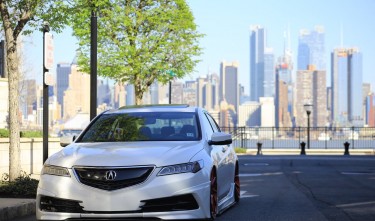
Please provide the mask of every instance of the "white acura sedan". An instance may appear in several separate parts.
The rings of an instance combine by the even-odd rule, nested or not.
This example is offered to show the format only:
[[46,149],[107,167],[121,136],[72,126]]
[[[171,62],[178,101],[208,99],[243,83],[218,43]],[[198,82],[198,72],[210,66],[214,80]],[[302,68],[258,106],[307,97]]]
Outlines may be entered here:
[[139,106],[127,107],[105,112],[97,116],[81,134],[70,144],[46,160],[42,171],[37,193],[36,219],[41,220],[109,219],[131,218],[136,219],[213,219],[227,208],[240,200],[240,188],[238,159],[231,144],[233,139],[230,134],[221,132],[218,125],[210,114],[203,109],[184,105],[166,105],[164,106]]

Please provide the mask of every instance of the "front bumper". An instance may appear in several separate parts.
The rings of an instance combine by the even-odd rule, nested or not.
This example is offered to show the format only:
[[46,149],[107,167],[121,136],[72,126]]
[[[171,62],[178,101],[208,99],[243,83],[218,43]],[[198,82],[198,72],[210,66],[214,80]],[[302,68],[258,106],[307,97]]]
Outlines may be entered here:
[[[160,169],[155,170],[145,182],[129,187],[112,191],[108,191],[95,188],[80,183],[70,168],[69,171],[72,177],[63,177],[47,175],[42,175],[40,181],[37,193],[36,219],[41,220],[61,220],[87,218],[105,219],[128,218],[145,218],[174,219],[198,219],[210,217],[209,197],[210,183],[208,177],[209,172],[205,171],[204,169],[196,173],[187,173],[163,176],[156,176]],[[157,199],[177,196],[192,196],[196,202],[197,207],[180,207],[180,209],[170,210],[155,206],[151,208],[146,206],[159,201]],[[50,197],[75,202],[77,206],[83,208],[80,210],[71,210],[61,211],[61,210],[41,208],[40,205],[42,197]],[[168,199],[163,202],[168,202]]]

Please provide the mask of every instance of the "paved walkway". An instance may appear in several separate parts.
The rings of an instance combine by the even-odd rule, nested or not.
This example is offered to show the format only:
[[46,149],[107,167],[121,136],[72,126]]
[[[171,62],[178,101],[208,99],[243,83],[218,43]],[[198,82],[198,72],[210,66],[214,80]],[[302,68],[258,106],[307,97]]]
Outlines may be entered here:
[[3,221],[8,221],[14,219],[18,217],[26,216],[31,214],[35,214],[35,199],[29,199],[9,198],[0,198],[0,220]]

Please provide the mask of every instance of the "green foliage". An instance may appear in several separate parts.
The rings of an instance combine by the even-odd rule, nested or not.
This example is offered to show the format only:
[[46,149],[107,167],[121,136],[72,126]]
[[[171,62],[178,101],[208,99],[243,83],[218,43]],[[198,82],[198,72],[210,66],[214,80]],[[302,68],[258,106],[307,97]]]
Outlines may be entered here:
[[[43,135],[42,131],[21,131],[20,133],[20,137],[25,138],[39,138],[43,137]],[[5,129],[0,129],[0,138],[8,138],[9,136],[9,130]]]
[[[65,25],[68,24],[68,16],[72,6],[73,6],[72,1],[74,0],[36,0],[32,1],[28,0],[13,0],[11,1],[2,1],[5,9],[8,13],[10,25],[9,27],[13,30],[17,38],[19,33],[26,35],[30,34],[36,30],[42,31],[42,26],[45,21],[49,23],[50,29],[57,32],[61,32]],[[0,22],[7,22],[2,18],[5,14],[0,17]]]
[[[107,77],[114,79],[118,82],[134,84],[136,97],[139,100],[155,80],[162,83],[166,83],[174,78],[182,78],[193,71],[198,60],[194,58],[202,53],[198,43],[202,35],[198,33],[192,12],[185,0],[130,0],[126,1],[120,0],[97,0],[94,7],[98,10],[98,74]],[[90,37],[90,18],[93,7],[88,7],[86,0],[77,0],[76,3],[80,3],[83,7],[77,7],[77,12],[72,13],[72,23],[74,35],[78,38],[80,47],[78,62],[82,72],[89,73]],[[167,74],[172,71],[174,75]]]
[[5,181],[7,180],[9,176],[7,174],[3,174],[2,179],[4,179],[0,181],[0,194],[2,197],[6,197],[27,198],[35,198],[36,196],[37,188],[38,184],[38,180],[34,179],[31,178],[30,175],[26,174],[25,172],[21,172],[21,176],[17,178],[13,181]]
[[238,147],[236,147],[235,150],[236,153],[240,153],[245,154],[247,151],[247,149]]
[[20,137],[27,138],[39,138],[43,137],[43,132],[41,131],[21,131],[20,133]]
[[0,129],[0,138],[5,138],[9,137],[9,130],[5,129]]

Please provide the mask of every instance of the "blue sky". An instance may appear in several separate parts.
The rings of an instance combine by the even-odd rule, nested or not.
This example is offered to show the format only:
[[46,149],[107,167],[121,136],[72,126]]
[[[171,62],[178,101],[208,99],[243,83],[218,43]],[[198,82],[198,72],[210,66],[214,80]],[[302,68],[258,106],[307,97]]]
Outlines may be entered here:
[[[375,0],[287,0],[281,1],[275,0],[190,0],[188,2],[191,8],[200,31],[206,35],[200,42],[204,54],[200,57],[201,61],[196,68],[196,73],[192,73],[188,78],[195,79],[197,76],[207,74],[208,70],[218,73],[221,60],[232,61],[239,61],[239,75],[240,81],[245,87],[245,91],[249,92],[249,43],[250,25],[259,24],[267,29],[267,46],[274,48],[275,58],[282,54],[284,45],[283,35],[289,25],[291,37],[291,46],[295,59],[297,54],[298,36],[300,29],[304,28],[312,30],[316,24],[325,27],[325,41],[327,72],[327,84],[330,80],[330,52],[335,48],[340,46],[340,26],[343,29],[343,47],[358,47],[363,54],[363,82],[371,82],[374,92],[375,84],[375,75],[373,65],[375,61]],[[42,33],[36,33],[28,39],[25,47],[27,59],[26,63],[30,70],[28,77],[37,78],[41,83],[42,67]],[[71,35],[71,30],[68,28],[59,34],[54,33],[55,51],[55,63],[62,62],[72,62],[77,46],[76,41]],[[296,59],[293,60],[296,68]]]

